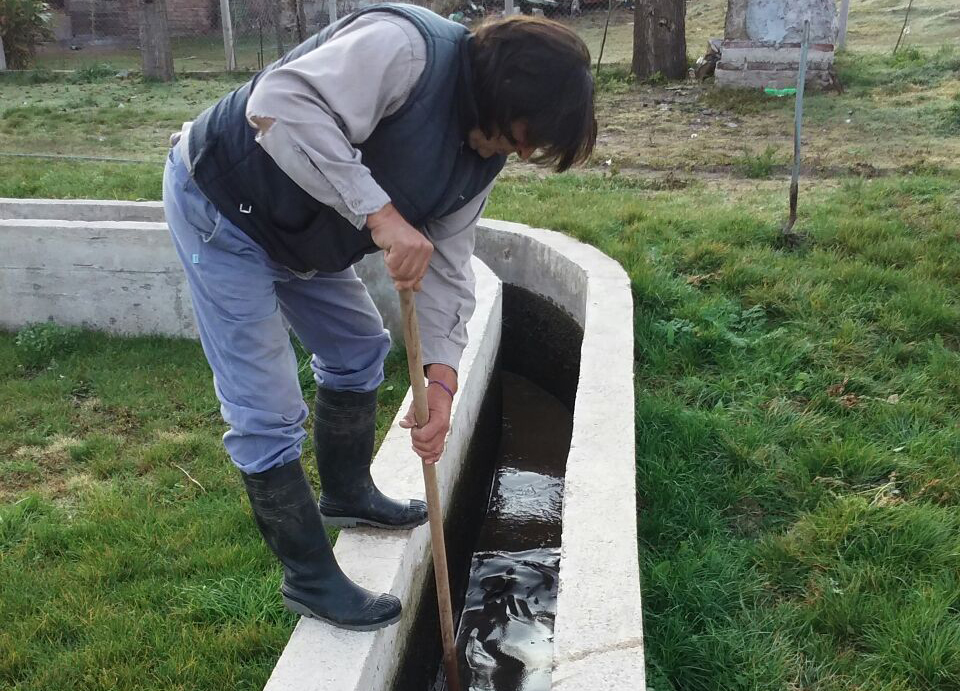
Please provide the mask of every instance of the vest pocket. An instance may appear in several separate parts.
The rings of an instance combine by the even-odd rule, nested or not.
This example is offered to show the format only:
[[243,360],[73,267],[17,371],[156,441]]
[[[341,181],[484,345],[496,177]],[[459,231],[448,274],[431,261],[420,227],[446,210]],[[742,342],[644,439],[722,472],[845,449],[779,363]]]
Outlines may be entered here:
[[202,192],[191,175],[184,182],[183,186],[184,200],[184,215],[186,219],[196,231],[204,243],[209,243],[218,233],[222,225],[223,216],[215,206]]

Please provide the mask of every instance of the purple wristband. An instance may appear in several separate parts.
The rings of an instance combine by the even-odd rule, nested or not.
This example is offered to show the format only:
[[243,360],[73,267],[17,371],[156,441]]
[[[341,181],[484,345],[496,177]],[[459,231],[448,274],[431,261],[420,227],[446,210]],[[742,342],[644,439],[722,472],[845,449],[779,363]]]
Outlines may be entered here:
[[454,392],[446,385],[442,381],[436,380],[429,380],[428,386],[436,384],[442,388],[446,393],[450,395],[451,399],[455,398]]

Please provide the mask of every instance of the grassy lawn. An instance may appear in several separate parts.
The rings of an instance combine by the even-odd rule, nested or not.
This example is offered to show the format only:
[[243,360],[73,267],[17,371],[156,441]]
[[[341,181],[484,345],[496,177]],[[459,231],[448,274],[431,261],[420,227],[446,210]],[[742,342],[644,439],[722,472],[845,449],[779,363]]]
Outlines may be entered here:
[[[548,177],[536,167],[511,162],[486,215],[557,229],[596,246],[621,262],[631,276],[635,308],[638,501],[649,681],[655,691],[954,691],[960,687],[960,161],[960,52],[943,47],[960,36],[960,17],[952,0],[916,4],[907,49],[890,56],[906,3],[898,0],[861,0],[851,11],[850,46],[863,49],[838,59],[845,93],[808,96],[798,229],[809,239],[796,251],[782,248],[777,233],[786,216],[786,168],[791,150],[792,101],[692,85],[637,85],[622,65],[604,69],[599,100],[600,138],[594,162],[579,173]],[[218,440],[223,431],[203,354],[192,342],[39,331],[28,346],[16,346],[14,334],[0,334],[0,660],[0,688],[35,691],[59,689],[254,689],[262,686],[294,622],[275,597],[279,573],[257,535],[238,479]],[[87,61],[79,74],[0,78],[0,152],[121,159],[140,163],[0,157],[0,196],[158,199],[167,135],[238,82],[238,78],[183,79],[172,85],[143,84]],[[724,2],[689,0],[690,52],[721,31]],[[386,424],[405,388],[402,359],[393,357],[380,425]],[[610,58],[623,61],[631,27],[621,21],[607,43]],[[578,20],[593,46],[602,30],[599,12]]]
[[[36,68],[50,70],[68,70],[81,69],[96,65],[109,64],[118,70],[139,70],[141,66],[141,55],[137,45],[92,45],[86,45],[79,51],[74,51],[64,46],[50,45],[43,48],[37,56]],[[222,36],[219,31],[203,37],[175,37],[171,39],[171,48],[174,58],[174,68],[176,72],[208,71],[221,71],[225,69],[226,60]],[[259,40],[255,37],[240,37],[235,40],[235,54],[238,70],[257,70],[263,63],[268,64],[277,58],[275,39],[272,34],[264,37],[263,52],[261,56]],[[285,45],[287,51],[297,44],[293,36],[286,36]]]
[[[19,348],[12,334],[0,334],[0,621],[0,687],[17,691],[131,689],[261,689],[296,621],[276,596],[281,575],[254,527],[241,483],[219,440],[224,428],[212,387],[211,375],[197,342],[151,338],[121,339],[98,334],[59,330],[40,332]],[[391,354],[378,422],[378,439],[383,436],[407,388],[404,356]],[[315,387],[306,365],[300,375],[308,401]],[[314,481],[313,450],[306,445],[303,464]]]
[[[566,231],[617,258],[631,274],[636,310],[637,464],[648,664],[654,689],[955,689],[960,683],[960,353],[960,179],[920,175],[821,182],[805,186],[799,228],[811,238],[800,251],[785,251],[777,244],[785,197],[782,182],[692,182],[680,189],[664,189],[660,180],[588,174],[555,177],[513,176],[497,188],[488,214]],[[0,618],[9,623],[0,637],[0,681],[13,688],[258,688],[293,624],[274,596],[278,574],[251,525],[239,483],[218,441],[222,430],[201,352],[194,343],[84,335],[67,338],[47,368],[23,369],[12,335],[0,338],[0,483],[4,488],[0,518]]]
[[[182,79],[170,85],[142,83],[139,79],[117,79],[110,70],[92,69],[74,76],[39,75],[35,84],[20,76],[0,78],[0,196],[78,196],[154,198],[159,194],[157,169],[164,159],[170,133],[239,83],[242,78]],[[838,58],[838,69],[845,93],[811,93],[805,102],[804,173],[813,176],[905,174],[958,170],[960,155],[960,48],[946,46],[924,49],[908,48],[895,55],[847,54]],[[724,91],[689,83],[667,86],[634,84],[624,66],[607,66],[601,73],[601,91],[598,99],[600,132],[591,168],[596,171],[646,172],[671,171],[687,175],[718,174],[751,177],[786,174],[792,155],[793,100],[766,96],[758,91]],[[114,164],[52,159],[39,165],[37,159],[6,156],[12,153],[125,160]]]
[[658,691],[785,689],[944,690],[960,687],[960,306],[960,179],[914,176],[810,186],[801,225],[811,241],[797,253],[779,249],[778,234],[784,215],[784,186],[761,182],[748,190],[696,183],[683,191],[657,191],[646,180],[571,176],[546,180],[519,179],[498,187],[489,214],[566,231],[617,258],[631,275],[635,307],[638,500],[649,684]]

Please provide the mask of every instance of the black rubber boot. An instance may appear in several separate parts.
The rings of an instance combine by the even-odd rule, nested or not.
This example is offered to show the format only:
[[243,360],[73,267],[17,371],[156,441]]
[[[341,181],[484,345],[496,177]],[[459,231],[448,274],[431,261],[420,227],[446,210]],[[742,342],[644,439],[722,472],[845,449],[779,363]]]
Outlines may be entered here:
[[320,388],[317,393],[314,426],[314,440],[321,485],[320,509],[327,525],[342,527],[365,525],[390,529],[409,529],[427,522],[427,506],[420,500],[396,501],[383,495],[373,483],[370,472],[375,436],[376,412],[376,391],[365,393],[329,390]]
[[397,622],[401,614],[401,602],[393,595],[373,593],[352,582],[340,569],[326,535],[320,512],[300,463],[294,462],[264,472],[250,475],[242,474],[257,524],[267,544],[283,564],[284,572],[281,594],[287,608],[302,615],[323,620],[342,628],[361,631],[378,629]]

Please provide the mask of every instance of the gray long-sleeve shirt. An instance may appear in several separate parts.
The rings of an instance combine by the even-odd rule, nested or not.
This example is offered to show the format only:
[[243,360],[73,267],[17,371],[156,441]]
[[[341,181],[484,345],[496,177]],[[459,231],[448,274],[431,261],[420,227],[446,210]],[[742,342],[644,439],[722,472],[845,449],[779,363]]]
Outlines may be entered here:
[[[266,74],[251,93],[247,107],[248,120],[260,129],[257,141],[286,174],[313,197],[336,210],[358,228],[362,228],[367,216],[391,201],[366,168],[356,147],[367,139],[381,120],[402,108],[425,68],[426,44],[414,24],[394,14],[375,12],[357,18],[313,51]],[[427,223],[421,230],[436,247],[417,301],[425,364],[440,363],[456,369],[467,341],[466,324],[475,309],[474,278],[470,266],[476,225],[493,184],[455,213]]]

